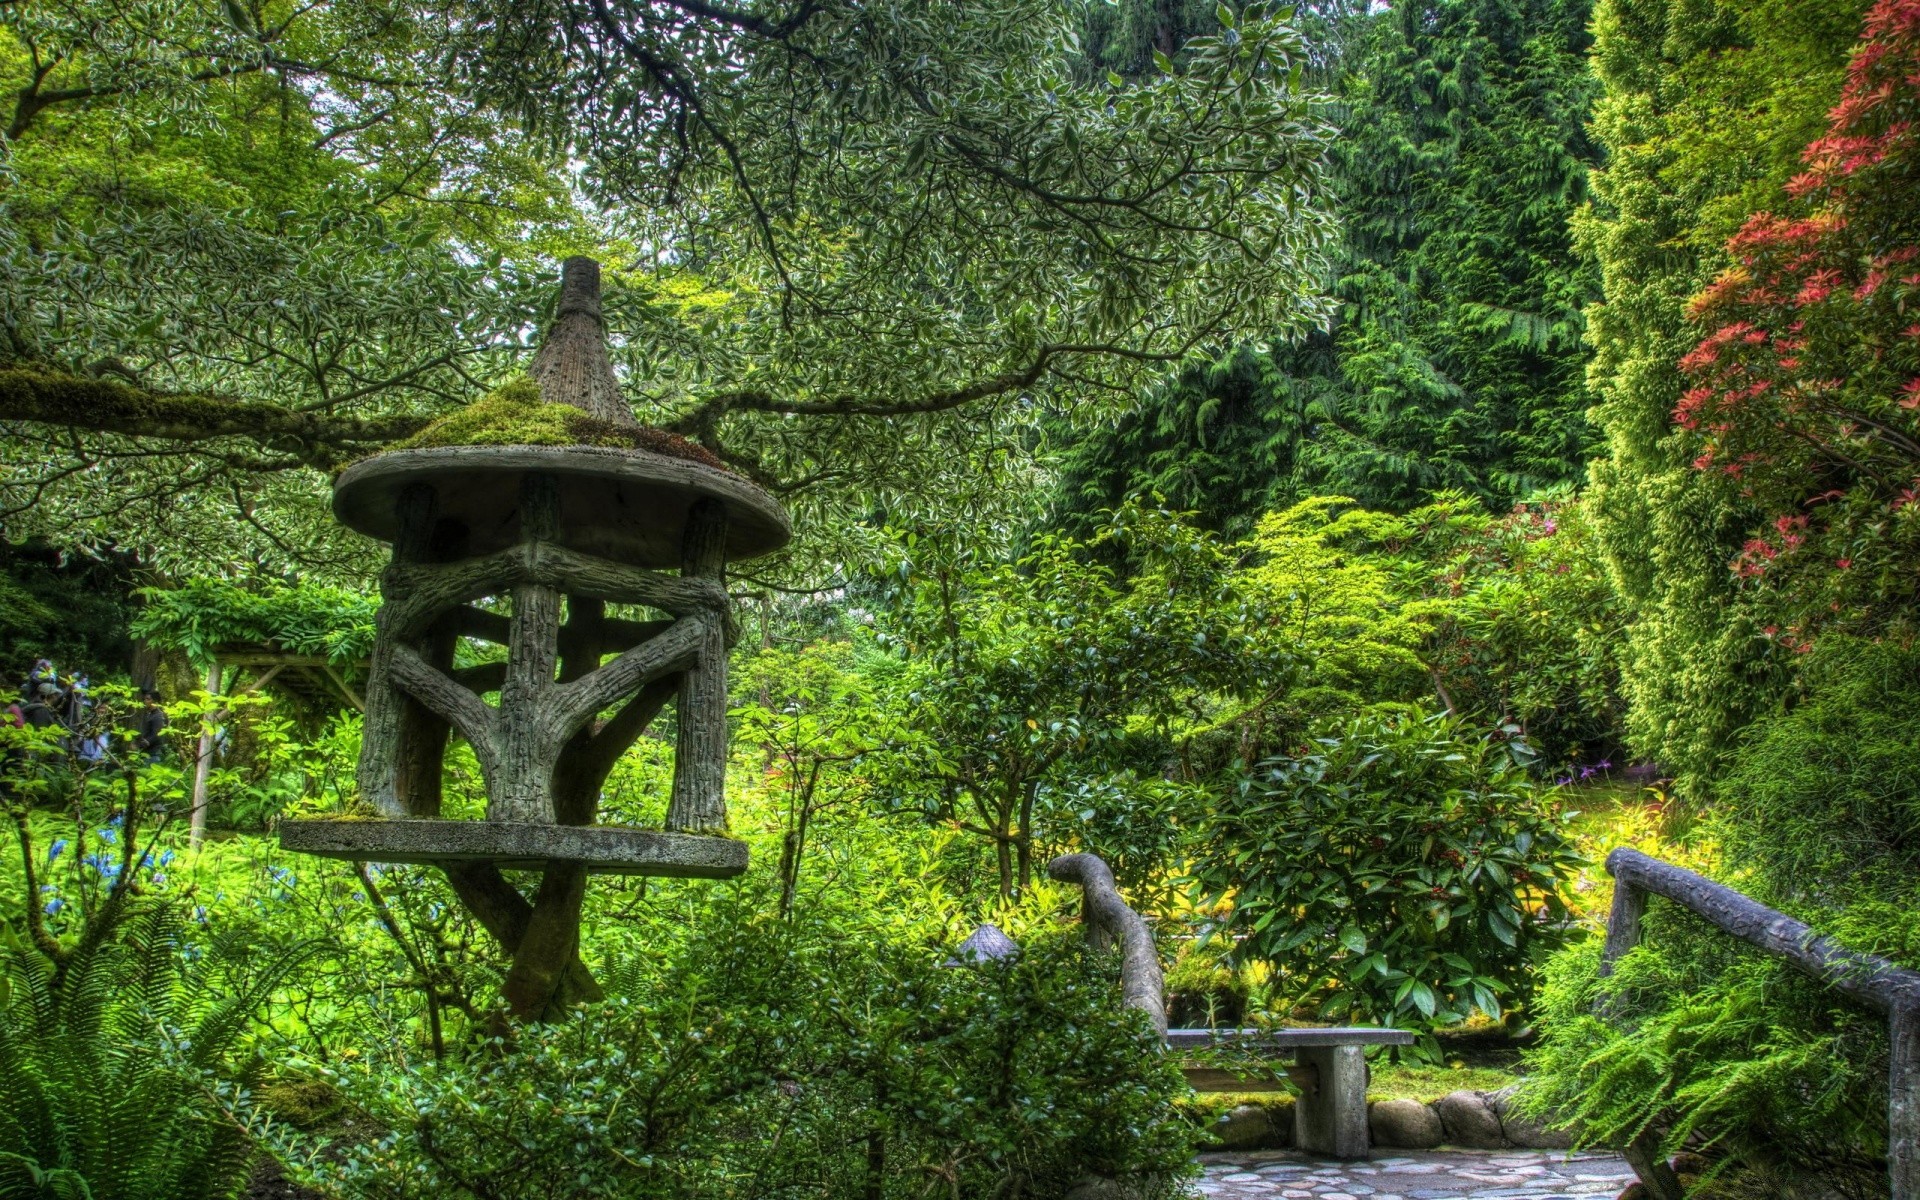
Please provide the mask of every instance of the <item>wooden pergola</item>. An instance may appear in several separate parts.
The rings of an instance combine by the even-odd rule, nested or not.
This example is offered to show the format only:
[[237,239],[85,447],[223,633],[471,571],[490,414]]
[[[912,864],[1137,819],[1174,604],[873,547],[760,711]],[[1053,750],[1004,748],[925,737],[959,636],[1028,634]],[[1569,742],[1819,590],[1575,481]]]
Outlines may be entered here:
[[[290,652],[270,644],[229,644],[215,648],[203,683],[209,696],[243,696],[271,685],[285,693],[314,706],[364,711],[364,698],[348,679],[353,664],[342,665],[325,657]],[[190,818],[192,842],[197,846],[204,838],[209,797],[208,790],[214,747],[214,722],[226,713],[224,708],[203,726],[197,746]],[[231,688],[242,674],[251,671],[254,677],[241,688]]]

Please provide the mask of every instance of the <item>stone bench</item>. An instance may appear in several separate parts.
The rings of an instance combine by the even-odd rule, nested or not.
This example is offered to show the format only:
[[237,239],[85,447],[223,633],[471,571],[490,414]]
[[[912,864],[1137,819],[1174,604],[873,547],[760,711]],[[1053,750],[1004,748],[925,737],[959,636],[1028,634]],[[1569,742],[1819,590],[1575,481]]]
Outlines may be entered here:
[[[1369,1045],[1410,1045],[1414,1039],[1409,1031],[1366,1027],[1303,1027],[1275,1029],[1169,1029],[1166,1040],[1172,1050],[1232,1047],[1258,1052],[1292,1051],[1295,1062],[1284,1071],[1300,1092],[1294,1107],[1294,1145],[1303,1151],[1343,1158],[1365,1158],[1370,1150],[1366,1089],[1369,1072],[1362,1052]],[[1197,1091],[1264,1090],[1278,1084],[1238,1080],[1231,1072],[1208,1068],[1195,1068],[1185,1073]]]

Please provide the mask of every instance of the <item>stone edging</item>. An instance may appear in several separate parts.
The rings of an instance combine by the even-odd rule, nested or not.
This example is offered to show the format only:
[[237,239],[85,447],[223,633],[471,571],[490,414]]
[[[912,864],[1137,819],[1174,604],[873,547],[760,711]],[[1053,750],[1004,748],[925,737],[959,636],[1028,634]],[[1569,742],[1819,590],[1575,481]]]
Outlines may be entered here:
[[[1542,1126],[1511,1111],[1512,1086],[1495,1092],[1458,1090],[1428,1104],[1414,1099],[1393,1099],[1369,1102],[1369,1129],[1374,1146],[1384,1149],[1431,1149],[1444,1145],[1469,1149],[1571,1149],[1572,1135]],[[1294,1143],[1290,1099],[1273,1105],[1242,1104],[1221,1114],[1207,1129],[1220,1149],[1286,1149]]]

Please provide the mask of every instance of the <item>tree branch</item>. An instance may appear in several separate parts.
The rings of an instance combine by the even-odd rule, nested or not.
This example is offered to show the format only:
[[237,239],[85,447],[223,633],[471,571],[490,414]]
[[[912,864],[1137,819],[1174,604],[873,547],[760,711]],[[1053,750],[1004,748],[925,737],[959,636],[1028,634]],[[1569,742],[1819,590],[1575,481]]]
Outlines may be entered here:
[[0,420],[59,426],[93,432],[187,442],[233,437],[247,439],[274,450],[289,453],[317,469],[329,469],[342,459],[413,434],[432,420],[427,416],[401,415],[372,419],[297,412],[272,405],[198,394],[155,392],[108,380],[90,378],[43,367],[0,368]]

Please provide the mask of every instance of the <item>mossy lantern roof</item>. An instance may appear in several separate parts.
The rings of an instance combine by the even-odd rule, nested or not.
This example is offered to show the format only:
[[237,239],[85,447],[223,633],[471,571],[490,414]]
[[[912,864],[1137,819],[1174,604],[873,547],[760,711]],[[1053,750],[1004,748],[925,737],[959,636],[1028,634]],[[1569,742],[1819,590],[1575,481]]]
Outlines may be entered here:
[[727,559],[748,560],[779,549],[791,539],[791,525],[782,507],[762,489],[716,464],[703,451],[639,424],[621,393],[606,352],[597,262],[574,257],[564,263],[562,289],[552,326],[523,383],[509,385],[464,413],[457,413],[402,447],[359,460],[334,481],[333,512],[344,525],[385,542],[395,540],[401,492],[418,483],[434,491],[435,537],[459,542],[465,555],[487,554],[519,543],[520,480],[529,473],[549,474],[559,482],[561,513],[558,543],[574,550],[644,567],[678,568],[687,513],[702,497],[722,501],[728,513]]

